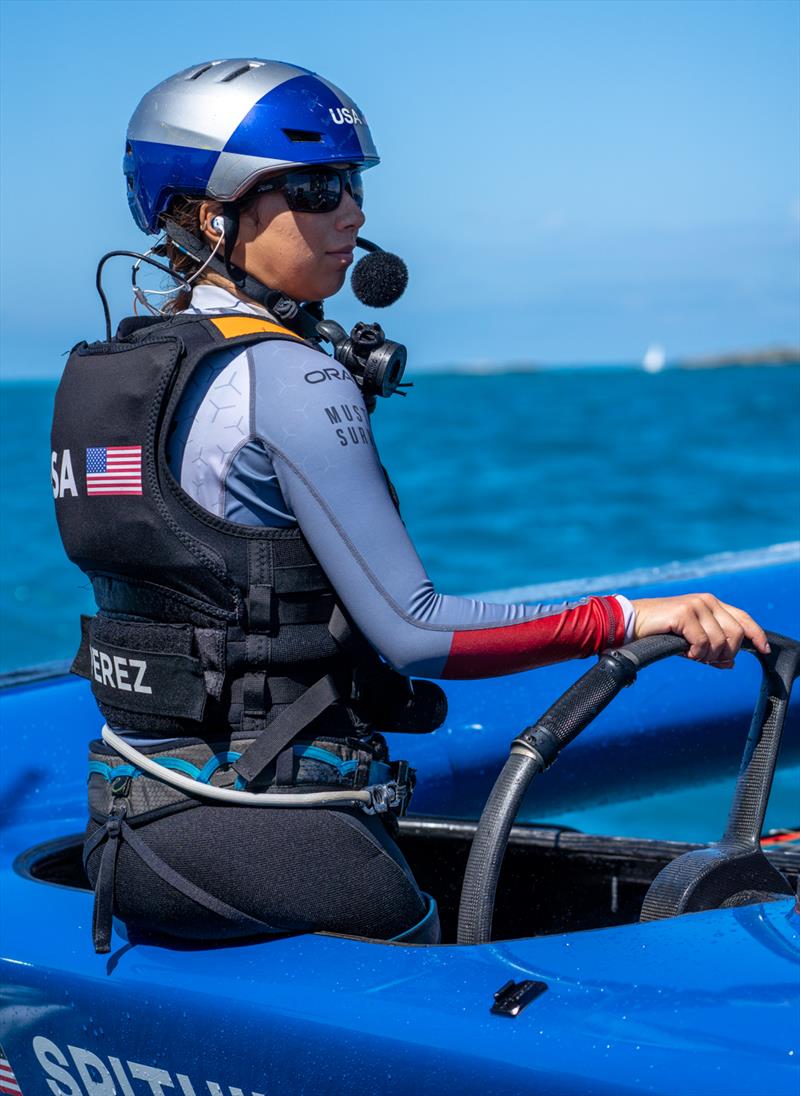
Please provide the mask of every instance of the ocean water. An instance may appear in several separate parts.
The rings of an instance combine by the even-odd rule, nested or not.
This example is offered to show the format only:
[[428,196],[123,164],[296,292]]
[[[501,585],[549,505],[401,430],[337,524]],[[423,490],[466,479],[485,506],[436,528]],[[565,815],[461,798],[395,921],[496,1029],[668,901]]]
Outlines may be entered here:
[[[590,368],[522,373],[502,372],[416,375],[408,397],[380,401],[373,428],[383,457],[400,495],[404,519],[435,584],[442,592],[465,593],[596,575],[796,539],[800,536],[800,366],[667,371],[652,375],[631,369]],[[49,423],[56,383],[10,381],[0,386],[0,466],[4,496],[0,534],[2,568],[0,669],[10,669],[70,656],[78,644],[78,614],[92,609],[87,579],[64,559],[55,526],[49,475]]]

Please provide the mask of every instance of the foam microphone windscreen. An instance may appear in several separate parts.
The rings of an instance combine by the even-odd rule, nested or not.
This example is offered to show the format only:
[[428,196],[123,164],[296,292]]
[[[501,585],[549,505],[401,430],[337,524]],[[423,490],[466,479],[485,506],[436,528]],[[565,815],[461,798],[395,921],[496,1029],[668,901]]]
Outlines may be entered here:
[[353,269],[351,283],[354,294],[365,305],[376,308],[386,307],[394,303],[405,291],[408,281],[408,270],[402,259],[392,253],[381,251],[374,251],[361,258]]

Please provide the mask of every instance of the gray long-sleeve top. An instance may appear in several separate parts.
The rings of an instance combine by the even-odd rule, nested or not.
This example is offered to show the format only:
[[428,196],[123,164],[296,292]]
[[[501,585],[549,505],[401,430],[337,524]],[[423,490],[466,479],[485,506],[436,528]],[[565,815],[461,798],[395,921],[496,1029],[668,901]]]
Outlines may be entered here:
[[[390,496],[372,436],[369,417],[360,390],[348,371],[328,356],[301,343],[273,339],[244,349],[221,350],[195,375],[178,408],[169,445],[170,466],[184,489],[206,510],[237,523],[288,527],[297,523],[355,623],[381,655],[402,673],[431,677],[485,677],[592,653],[624,641],[634,613],[628,601],[618,595],[555,606],[490,603],[436,592]],[[216,287],[202,286],[195,289],[191,312],[262,312]]]

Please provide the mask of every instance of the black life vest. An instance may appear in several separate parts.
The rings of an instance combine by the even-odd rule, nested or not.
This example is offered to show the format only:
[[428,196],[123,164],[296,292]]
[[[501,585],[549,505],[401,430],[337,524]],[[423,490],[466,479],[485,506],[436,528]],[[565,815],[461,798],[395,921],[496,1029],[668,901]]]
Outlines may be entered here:
[[305,340],[272,321],[242,314],[205,316],[179,315],[165,321],[125,319],[112,342],[80,343],[71,353],[56,395],[52,441],[57,520],[68,557],[91,578],[99,613],[82,621],[82,642],[72,670],[89,679],[101,711],[112,726],[170,736],[218,737],[226,732],[259,736],[235,765],[245,782],[254,781],[301,732],[360,736],[371,728],[426,731],[440,724],[447,709],[443,694],[431,683],[419,682],[415,691],[407,679],[387,668],[349,621],[323,571],[299,529],[245,526],[222,519],[201,508],[180,486],[167,465],[166,446],[176,407],[196,370],[215,351],[273,339]]

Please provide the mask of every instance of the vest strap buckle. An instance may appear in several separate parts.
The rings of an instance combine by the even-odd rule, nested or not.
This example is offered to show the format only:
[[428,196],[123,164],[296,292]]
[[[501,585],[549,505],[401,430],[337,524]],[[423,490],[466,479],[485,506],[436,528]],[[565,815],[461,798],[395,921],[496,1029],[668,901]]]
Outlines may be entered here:
[[380,814],[391,813],[398,817],[405,814],[411,798],[416,781],[416,773],[404,759],[390,764],[391,779],[383,784],[374,785],[368,788],[371,797],[370,803],[362,808],[367,814]]

